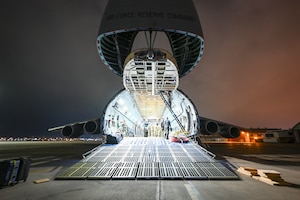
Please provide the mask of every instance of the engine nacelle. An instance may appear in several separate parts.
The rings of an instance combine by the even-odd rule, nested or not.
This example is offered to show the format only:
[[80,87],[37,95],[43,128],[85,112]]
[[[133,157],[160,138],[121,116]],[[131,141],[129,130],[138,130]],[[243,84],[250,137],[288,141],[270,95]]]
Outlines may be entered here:
[[93,134],[99,134],[100,132],[100,119],[95,119],[97,120],[92,120],[85,123],[83,127],[83,128],[86,133]]
[[83,129],[83,125],[81,124],[76,124],[72,125],[67,125],[61,130],[61,134],[65,137],[70,138],[75,138],[80,136],[84,133]]
[[240,136],[240,129],[234,126],[226,126],[228,127],[223,127],[221,130],[220,134],[222,137],[229,138],[236,138]]
[[216,122],[212,121],[211,121],[207,120],[209,121],[204,121],[199,124],[201,124],[200,126],[200,130],[201,134],[208,135],[216,134],[219,133],[219,126]]

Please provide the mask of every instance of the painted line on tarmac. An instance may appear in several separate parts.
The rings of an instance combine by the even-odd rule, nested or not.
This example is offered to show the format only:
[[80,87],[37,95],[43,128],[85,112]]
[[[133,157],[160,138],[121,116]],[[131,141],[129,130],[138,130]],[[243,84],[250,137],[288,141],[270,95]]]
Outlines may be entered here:
[[55,158],[53,159],[44,161],[36,162],[32,163],[31,166],[34,166],[43,164],[56,161],[61,160],[63,159],[61,158]]
[[184,183],[184,185],[186,188],[192,200],[204,200],[204,199],[196,188],[192,183],[191,181],[188,181],[188,183]]
[[158,182],[157,180],[156,193],[156,200],[160,200],[165,199],[164,197],[164,193],[162,185],[163,182],[159,180]]
[[56,156],[47,156],[43,157],[39,157],[31,158],[32,162],[34,162],[42,160],[46,160],[54,158],[56,158]]

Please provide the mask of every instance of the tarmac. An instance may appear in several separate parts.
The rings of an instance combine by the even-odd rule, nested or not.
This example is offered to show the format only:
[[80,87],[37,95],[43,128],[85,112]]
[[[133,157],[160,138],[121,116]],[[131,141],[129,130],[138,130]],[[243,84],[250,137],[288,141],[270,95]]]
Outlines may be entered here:
[[[300,166],[290,164],[299,160],[299,154],[286,154],[279,157],[283,159],[280,163],[264,164],[234,157],[224,155],[223,158],[239,176],[240,180],[54,180],[57,175],[79,161],[78,159],[59,159],[49,155],[44,160],[50,160],[49,163],[33,158],[33,162],[26,182],[21,182],[13,186],[10,186],[0,189],[0,196],[1,200],[12,199],[28,199],[32,200],[39,199],[49,199],[53,200],[60,199],[87,199],[112,199],[116,200],[121,199],[154,199],[158,200],[167,199],[192,199],[207,200],[211,199],[234,200],[246,199],[273,200],[285,199],[294,200],[299,199],[300,193]],[[241,167],[249,167],[257,169],[270,170],[279,172],[283,180],[288,183],[288,186],[281,186],[271,185],[255,178],[236,171]],[[278,158],[278,155],[267,154],[262,154],[262,159],[267,159]],[[39,184],[34,182],[38,180],[42,181]],[[287,160],[289,165],[284,164]],[[254,155],[259,158],[259,154]]]

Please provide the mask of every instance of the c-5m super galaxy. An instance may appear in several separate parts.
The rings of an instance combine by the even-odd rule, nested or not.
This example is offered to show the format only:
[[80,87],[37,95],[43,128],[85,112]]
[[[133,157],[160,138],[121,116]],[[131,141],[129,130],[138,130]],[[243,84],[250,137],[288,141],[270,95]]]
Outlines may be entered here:
[[[149,137],[164,137],[167,128],[171,137],[184,134],[187,138],[195,138],[200,134],[212,135],[218,134],[226,138],[235,138],[240,136],[240,127],[206,118],[200,117],[194,104],[178,87],[180,79],[192,71],[201,59],[204,47],[204,38],[200,22],[192,0],[132,0],[128,1],[120,0],[109,0],[101,22],[97,39],[97,47],[99,55],[106,66],[117,75],[122,77],[124,88],[113,97],[104,110],[102,117],[94,120],[78,122],[48,129],[48,131],[60,131],[64,137],[78,137],[85,133],[106,135],[120,138],[128,136]],[[167,48],[160,48],[163,44]]]

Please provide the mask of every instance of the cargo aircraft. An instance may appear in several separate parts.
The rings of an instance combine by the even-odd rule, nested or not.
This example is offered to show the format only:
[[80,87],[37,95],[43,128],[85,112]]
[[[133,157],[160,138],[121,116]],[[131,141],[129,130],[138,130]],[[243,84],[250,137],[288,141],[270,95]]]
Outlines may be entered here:
[[[171,137],[184,136],[188,138],[195,138],[200,134],[212,135],[218,134],[226,138],[235,138],[240,136],[240,127],[207,118],[201,117],[191,99],[182,91],[178,89],[180,79],[192,71],[203,55],[204,39],[200,21],[192,0],[185,1],[179,0],[133,0],[129,1],[119,0],[109,0],[102,18],[96,43],[99,56],[106,66],[117,75],[122,77],[124,86],[108,103],[101,117],[96,119],[73,123],[48,129],[49,132],[60,131],[64,137],[78,137],[85,133],[112,136],[116,138],[129,137],[164,137],[167,129]],[[162,43],[166,43],[165,48],[160,47]]]

